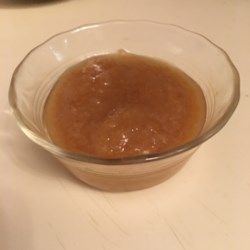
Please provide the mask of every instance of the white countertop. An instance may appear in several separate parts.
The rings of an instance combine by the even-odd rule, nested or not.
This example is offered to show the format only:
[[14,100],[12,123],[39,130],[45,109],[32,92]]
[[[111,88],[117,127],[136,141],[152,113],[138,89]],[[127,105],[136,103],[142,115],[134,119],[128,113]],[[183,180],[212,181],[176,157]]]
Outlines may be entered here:
[[[250,0],[194,0],[190,1],[178,0],[77,0],[59,1],[43,5],[14,4],[19,1],[0,0],[0,135],[0,250],[153,250],[250,250],[250,242],[250,88]],[[91,189],[75,179],[49,154],[31,142],[21,133],[10,111],[7,99],[7,93],[11,75],[15,67],[30,49],[54,34],[86,23],[103,21],[113,19],[146,19],[177,24],[205,35],[227,51],[238,69],[241,77],[241,99],[238,107],[232,118],[222,131],[203,145],[181,171],[165,183],[146,190],[126,193],[109,193]]]

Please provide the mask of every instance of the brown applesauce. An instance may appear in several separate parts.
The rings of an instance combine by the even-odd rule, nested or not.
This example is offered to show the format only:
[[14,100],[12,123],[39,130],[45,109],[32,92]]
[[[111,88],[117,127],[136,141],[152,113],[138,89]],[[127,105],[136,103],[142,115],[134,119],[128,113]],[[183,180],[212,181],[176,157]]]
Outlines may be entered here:
[[152,58],[123,52],[92,57],[81,62],[67,69],[59,78],[55,84],[47,100],[44,111],[44,121],[51,140],[57,145],[68,150],[105,158],[114,158],[134,156],[144,154],[159,153],[183,144],[193,139],[200,133],[205,120],[206,108],[204,96],[198,84],[182,71],[162,61]]

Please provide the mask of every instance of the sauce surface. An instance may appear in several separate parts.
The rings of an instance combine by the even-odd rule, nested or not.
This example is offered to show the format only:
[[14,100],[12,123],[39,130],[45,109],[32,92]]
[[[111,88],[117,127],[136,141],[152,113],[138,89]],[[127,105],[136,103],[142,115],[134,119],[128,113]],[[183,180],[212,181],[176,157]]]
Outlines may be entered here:
[[198,84],[182,71],[166,63],[156,59],[123,52],[92,57],[81,62],[66,70],[59,78],[55,84],[47,100],[44,111],[44,121],[51,140],[57,145],[68,150],[105,158],[116,158],[133,156],[152,153],[158,153],[183,144],[193,139],[200,133],[205,120],[206,108],[204,96]]

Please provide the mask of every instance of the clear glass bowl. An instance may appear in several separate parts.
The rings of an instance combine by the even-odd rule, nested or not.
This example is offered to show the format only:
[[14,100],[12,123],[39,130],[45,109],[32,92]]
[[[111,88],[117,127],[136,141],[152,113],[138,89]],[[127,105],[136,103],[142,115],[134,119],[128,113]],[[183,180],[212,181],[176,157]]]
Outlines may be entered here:
[[[9,101],[19,125],[23,131],[30,139],[50,152],[62,162],[67,169],[84,182],[98,188],[111,191],[123,191],[140,189],[152,186],[165,180],[177,172],[201,144],[219,131],[227,122],[237,106],[239,99],[239,75],[227,53],[203,36],[174,25],[157,23],[148,21],[111,21],[104,23],[85,25],[63,33],[57,34],[32,50],[23,60],[16,69],[13,75],[9,91]],[[46,99],[58,76],[68,67],[88,57],[95,55],[115,52],[120,49],[124,49],[132,53],[154,57],[164,60],[183,70],[199,84],[205,95],[207,110],[205,125],[199,137],[183,145],[159,154],[143,155],[135,157],[116,159],[104,159],[67,151],[53,144],[47,134],[43,121],[43,110]]]

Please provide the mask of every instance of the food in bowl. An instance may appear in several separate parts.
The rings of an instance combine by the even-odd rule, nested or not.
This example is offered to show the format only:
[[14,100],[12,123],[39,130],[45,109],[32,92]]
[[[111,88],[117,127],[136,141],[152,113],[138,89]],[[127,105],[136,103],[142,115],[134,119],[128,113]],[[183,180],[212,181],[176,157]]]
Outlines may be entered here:
[[[23,132],[33,141],[51,153],[74,175],[79,179],[90,185],[104,190],[115,191],[124,191],[140,189],[152,186],[164,181],[180,170],[198,148],[202,144],[221,130],[231,117],[239,101],[240,83],[238,71],[225,51],[203,36],[175,25],[165,24],[148,21],[111,21],[102,23],[84,25],[68,31],[55,35],[29,52],[18,66],[13,74],[9,91],[9,101],[19,125]],[[148,147],[140,154],[132,156],[122,156],[108,155],[106,150],[98,153],[103,157],[98,157],[96,152],[86,152],[76,148],[72,151],[60,145],[52,140],[52,133],[48,133],[49,127],[45,122],[45,116],[44,107],[55,89],[55,85],[71,66],[97,55],[111,54],[122,48],[130,53],[158,59],[168,63],[168,71],[176,67],[192,79],[201,89],[205,100],[206,116],[201,131],[197,130],[197,134],[190,140],[178,146],[173,146],[165,150],[159,148],[153,153],[147,153]],[[96,126],[95,134],[100,135],[100,147],[109,148],[109,144],[103,144],[105,136],[99,132],[106,127],[104,122]],[[153,88],[147,93],[156,96],[165,94],[158,93]],[[138,107],[139,113],[150,113],[147,108],[143,111]],[[124,118],[125,126],[129,120]],[[124,149],[124,153],[130,153],[128,151]],[[165,118],[159,116],[160,120]],[[162,98],[157,98],[161,102]]]
[[48,97],[44,112],[44,120],[49,136],[55,144],[65,149],[75,152],[80,152],[98,157],[111,158],[129,157],[162,152],[183,144],[195,138],[200,132],[204,124],[206,115],[206,104],[202,90],[195,81],[181,70],[163,61],[126,52],[122,50],[116,53],[95,56],[84,60],[66,70],[58,79]]

